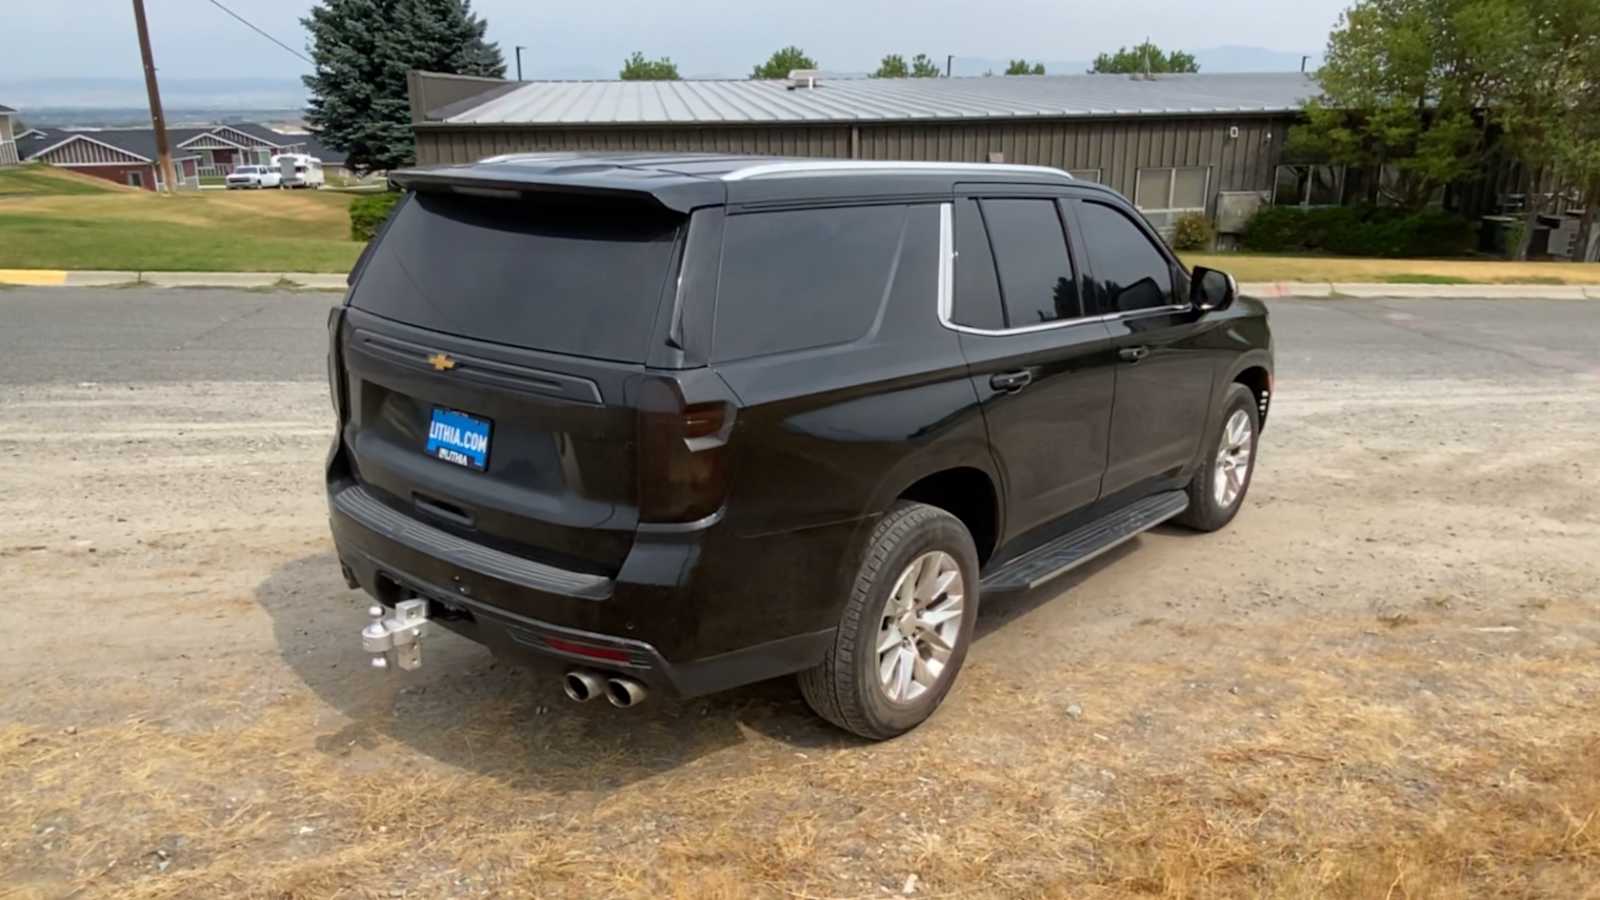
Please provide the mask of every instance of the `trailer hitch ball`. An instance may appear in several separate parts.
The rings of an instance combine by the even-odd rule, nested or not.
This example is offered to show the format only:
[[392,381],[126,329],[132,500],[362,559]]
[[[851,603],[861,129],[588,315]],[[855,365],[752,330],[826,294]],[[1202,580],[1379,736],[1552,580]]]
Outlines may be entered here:
[[363,628],[361,636],[364,650],[373,655],[371,665],[376,668],[387,669],[396,666],[404,670],[415,670],[421,666],[421,640],[427,624],[427,601],[423,599],[412,599],[397,603],[392,614],[385,615],[384,607],[375,605],[368,609],[373,620]]

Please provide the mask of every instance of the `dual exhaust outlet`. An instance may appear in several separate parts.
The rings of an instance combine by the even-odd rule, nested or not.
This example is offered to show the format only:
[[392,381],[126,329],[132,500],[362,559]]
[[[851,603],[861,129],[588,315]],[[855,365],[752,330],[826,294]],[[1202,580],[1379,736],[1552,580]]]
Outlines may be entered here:
[[646,699],[648,692],[644,684],[635,679],[623,676],[609,675],[585,668],[573,668],[566,672],[563,679],[564,692],[574,702],[587,702],[603,694],[615,708],[628,708],[638,705]]

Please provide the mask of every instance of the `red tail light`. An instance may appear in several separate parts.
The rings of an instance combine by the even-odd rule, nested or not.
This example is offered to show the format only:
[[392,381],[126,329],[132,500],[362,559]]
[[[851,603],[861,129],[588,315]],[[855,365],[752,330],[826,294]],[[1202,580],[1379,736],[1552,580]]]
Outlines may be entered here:
[[650,378],[643,382],[638,403],[638,490],[640,521],[655,523],[691,522],[709,516],[720,508],[726,495],[725,444],[734,419],[732,407],[722,402],[686,405],[674,381]]

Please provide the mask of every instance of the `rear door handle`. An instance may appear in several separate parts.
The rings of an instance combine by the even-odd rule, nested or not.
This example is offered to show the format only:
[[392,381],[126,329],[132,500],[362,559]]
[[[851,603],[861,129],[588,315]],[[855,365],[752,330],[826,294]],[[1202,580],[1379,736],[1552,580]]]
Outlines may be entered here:
[[1016,392],[1030,384],[1033,378],[1031,370],[1024,369],[1012,372],[998,373],[991,376],[990,385],[994,390],[1006,392]]
[[1123,348],[1119,350],[1119,357],[1124,361],[1136,363],[1147,357],[1150,351],[1148,347],[1140,346]]

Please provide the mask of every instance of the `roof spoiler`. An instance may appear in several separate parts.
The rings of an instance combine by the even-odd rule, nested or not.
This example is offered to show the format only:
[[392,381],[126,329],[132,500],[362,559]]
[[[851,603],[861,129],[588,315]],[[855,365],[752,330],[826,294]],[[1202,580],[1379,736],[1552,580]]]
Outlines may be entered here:
[[698,207],[724,202],[726,194],[719,182],[702,179],[664,178],[662,173],[607,165],[576,164],[545,170],[524,166],[494,166],[491,159],[481,163],[407,169],[392,172],[389,177],[390,187],[415,191],[446,191],[471,196],[512,199],[527,195],[546,194],[577,195],[653,202],[673,212],[687,213]]

